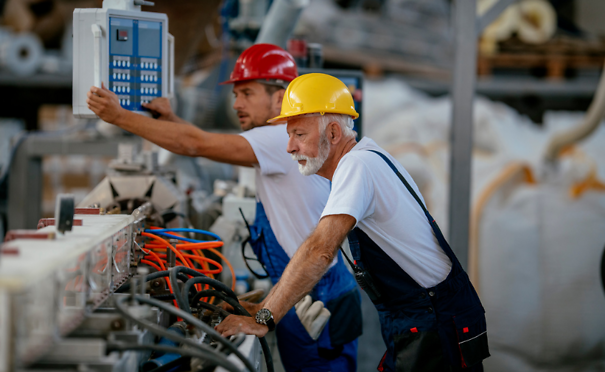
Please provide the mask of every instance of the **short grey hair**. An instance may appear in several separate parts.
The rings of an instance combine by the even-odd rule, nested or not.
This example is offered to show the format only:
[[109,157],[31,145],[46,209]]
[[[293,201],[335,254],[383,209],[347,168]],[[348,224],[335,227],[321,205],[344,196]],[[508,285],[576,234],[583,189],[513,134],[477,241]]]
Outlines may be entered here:
[[340,125],[342,133],[344,138],[355,138],[357,135],[356,131],[354,131],[354,125],[352,117],[348,115],[342,114],[326,113],[320,117],[319,121],[319,125],[320,133],[323,133],[327,127],[328,124],[332,122],[336,122]]

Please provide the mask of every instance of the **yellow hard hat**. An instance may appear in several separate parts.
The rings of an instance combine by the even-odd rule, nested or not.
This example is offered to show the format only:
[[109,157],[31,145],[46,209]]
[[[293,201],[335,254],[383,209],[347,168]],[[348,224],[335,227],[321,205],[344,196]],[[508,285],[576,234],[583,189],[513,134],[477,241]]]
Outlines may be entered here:
[[313,113],[319,113],[322,115],[326,113],[330,113],[350,115],[354,119],[358,118],[359,114],[355,111],[352,95],[343,82],[335,77],[326,74],[318,73],[311,73],[302,75],[291,81],[284,95],[280,115],[267,121],[270,123],[282,123],[286,122],[288,118],[301,115]]

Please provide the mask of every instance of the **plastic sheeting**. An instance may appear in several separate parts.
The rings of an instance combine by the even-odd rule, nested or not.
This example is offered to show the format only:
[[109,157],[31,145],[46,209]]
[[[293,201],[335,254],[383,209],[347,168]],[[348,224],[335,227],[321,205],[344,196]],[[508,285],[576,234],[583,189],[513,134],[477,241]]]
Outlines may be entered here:
[[[545,115],[543,127],[539,127],[507,106],[478,97],[474,105],[474,139],[472,181],[472,206],[475,219],[470,233],[474,236],[475,252],[471,250],[470,271],[486,309],[492,355],[485,363],[486,371],[605,371],[605,294],[601,285],[599,267],[605,244],[605,185],[605,129],[603,125],[588,139],[563,152],[557,167],[548,168],[542,159],[548,141],[554,133],[574,125],[582,119],[582,113],[550,112]],[[449,98],[432,98],[411,89],[401,81],[392,79],[379,82],[367,81],[365,85],[365,133],[399,160],[418,184],[433,214],[443,229],[447,231],[450,102]]]

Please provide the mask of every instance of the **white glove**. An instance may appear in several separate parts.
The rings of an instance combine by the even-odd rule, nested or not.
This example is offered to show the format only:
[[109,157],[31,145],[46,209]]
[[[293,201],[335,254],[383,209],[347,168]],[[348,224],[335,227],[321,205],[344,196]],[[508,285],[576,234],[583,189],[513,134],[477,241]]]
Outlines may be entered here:
[[307,294],[300,302],[295,305],[296,313],[305,328],[313,340],[317,340],[324,328],[331,315],[330,311],[326,308],[324,306],[323,302],[319,301],[313,302],[311,296]]

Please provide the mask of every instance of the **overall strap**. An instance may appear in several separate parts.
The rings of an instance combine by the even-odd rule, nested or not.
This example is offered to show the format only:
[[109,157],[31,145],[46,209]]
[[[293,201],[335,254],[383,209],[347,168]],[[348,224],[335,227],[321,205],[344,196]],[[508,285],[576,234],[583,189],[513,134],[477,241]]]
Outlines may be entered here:
[[380,156],[389,166],[398,177],[405,186],[410,193],[420,206],[427,218],[429,223],[430,224],[441,247],[452,262],[458,262],[456,257],[451,248],[447,242],[434,218],[432,217],[422,201],[414,190],[403,176],[398,170],[391,160],[384,154],[378,151],[374,150],[367,150]]

